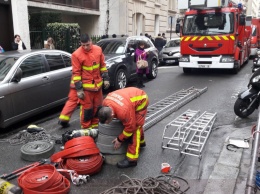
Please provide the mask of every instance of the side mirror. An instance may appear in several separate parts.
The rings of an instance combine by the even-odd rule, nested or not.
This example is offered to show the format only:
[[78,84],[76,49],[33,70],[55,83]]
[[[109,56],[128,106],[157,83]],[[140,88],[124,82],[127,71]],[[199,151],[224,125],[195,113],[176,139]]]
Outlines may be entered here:
[[245,26],[246,22],[246,16],[244,15],[240,15],[239,18],[239,25],[241,26]]
[[22,77],[22,73],[23,75],[21,68],[18,68],[15,74],[14,75],[14,76],[11,81],[14,82],[18,82],[16,83],[20,82],[20,81]]
[[133,48],[129,48],[128,50],[127,48],[127,53],[130,57],[132,54],[133,52],[134,54],[134,49]]
[[178,22],[176,25],[176,31],[175,29],[176,33],[180,33],[180,24]]

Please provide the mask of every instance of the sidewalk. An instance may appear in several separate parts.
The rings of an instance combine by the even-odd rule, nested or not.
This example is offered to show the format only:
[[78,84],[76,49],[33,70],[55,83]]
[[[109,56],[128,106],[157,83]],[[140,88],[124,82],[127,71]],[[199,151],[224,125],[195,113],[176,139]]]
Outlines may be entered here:
[[241,140],[249,138],[251,134],[252,126],[242,128],[238,128],[226,139],[219,157],[214,167],[214,169],[209,178],[205,189],[203,194],[240,194],[245,193],[246,185],[250,166],[252,145],[252,139],[250,139],[249,144],[249,148],[230,148],[234,151],[227,150],[228,138],[242,139]]

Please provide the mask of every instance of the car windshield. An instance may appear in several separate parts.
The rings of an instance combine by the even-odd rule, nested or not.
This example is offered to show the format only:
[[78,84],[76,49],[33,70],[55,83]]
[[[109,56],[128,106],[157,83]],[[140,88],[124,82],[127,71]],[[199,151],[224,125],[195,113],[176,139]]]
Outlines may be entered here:
[[185,17],[183,28],[183,35],[213,35],[226,34],[233,33],[234,29],[234,14],[232,13],[211,13],[201,14],[202,13],[195,15],[189,15]]
[[9,58],[0,58],[0,81],[2,81],[10,70],[14,64],[17,59],[18,58],[11,57],[7,57]]
[[107,41],[102,41],[97,43],[97,45],[101,47],[104,54],[123,54],[124,52],[125,47],[126,43],[125,41],[119,40],[111,40]]
[[179,47],[180,45],[180,39],[176,40],[171,40],[166,43],[165,48],[174,47]]

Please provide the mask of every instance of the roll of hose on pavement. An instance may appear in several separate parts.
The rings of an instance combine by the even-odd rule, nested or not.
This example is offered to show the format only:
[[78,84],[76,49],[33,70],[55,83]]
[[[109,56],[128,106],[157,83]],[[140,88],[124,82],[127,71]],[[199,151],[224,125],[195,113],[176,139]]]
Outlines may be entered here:
[[74,138],[66,142],[64,146],[64,150],[61,151],[52,155],[51,157],[51,161],[54,162],[59,162],[59,166],[64,169],[75,170],[78,174],[83,175],[91,175],[96,173],[100,171],[104,160],[92,137],[88,136],[83,136],[75,138]]
[[23,189],[23,193],[26,194],[44,194],[48,193],[57,194],[65,194],[69,193],[70,185],[70,183],[68,179],[63,176],[58,172],[54,166],[47,164],[45,165],[39,166],[31,169],[25,172],[18,178],[18,182],[19,186]]

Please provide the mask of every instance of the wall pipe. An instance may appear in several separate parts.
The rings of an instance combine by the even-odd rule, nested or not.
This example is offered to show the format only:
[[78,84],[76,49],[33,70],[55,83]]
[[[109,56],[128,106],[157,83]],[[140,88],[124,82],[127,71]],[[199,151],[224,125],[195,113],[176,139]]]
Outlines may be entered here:
[[257,166],[258,158],[259,143],[260,121],[260,110],[259,110],[257,126],[256,127],[256,131],[254,131],[252,135],[253,142],[252,153],[252,157],[249,172],[247,179],[246,188],[245,193],[248,194],[255,194],[256,192],[256,183],[255,185],[256,177]]

